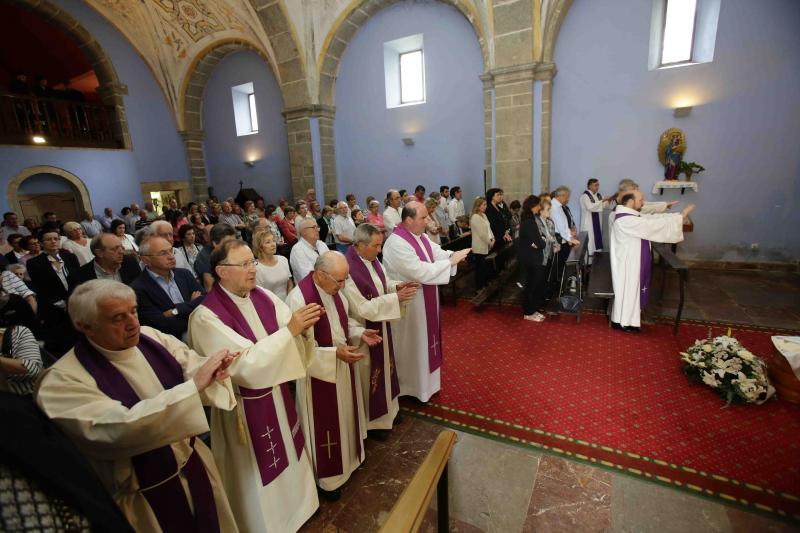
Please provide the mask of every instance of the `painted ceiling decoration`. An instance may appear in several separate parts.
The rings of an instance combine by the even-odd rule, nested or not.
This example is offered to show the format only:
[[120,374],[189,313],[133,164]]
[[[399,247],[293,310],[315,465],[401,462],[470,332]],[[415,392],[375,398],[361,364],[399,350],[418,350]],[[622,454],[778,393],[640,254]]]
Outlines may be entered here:
[[220,40],[241,39],[249,42],[262,51],[266,57],[274,58],[267,38],[249,2],[245,0],[87,0],[87,2],[117,27],[134,46],[148,64],[164,90],[168,103],[175,112],[180,108],[180,87],[194,60],[213,43]]

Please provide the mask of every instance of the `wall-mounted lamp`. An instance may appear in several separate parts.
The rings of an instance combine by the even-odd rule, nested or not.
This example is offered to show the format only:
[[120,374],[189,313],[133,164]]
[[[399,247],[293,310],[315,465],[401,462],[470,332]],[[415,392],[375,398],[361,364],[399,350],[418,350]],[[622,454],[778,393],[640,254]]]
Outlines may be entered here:
[[244,163],[247,167],[252,168],[255,166],[256,162],[255,160],[252,160],[248,161],[244,161]]
[[408,138],[403,138],[402,141],[406,146],[412,146],[416,143],[414,143],[414,139],[410,137],[406,137]]
[[677,118],[681,118],[689,116],[693,108],[692,106],[687,106],[685,107],[679,107],[674,109],[673,116]]

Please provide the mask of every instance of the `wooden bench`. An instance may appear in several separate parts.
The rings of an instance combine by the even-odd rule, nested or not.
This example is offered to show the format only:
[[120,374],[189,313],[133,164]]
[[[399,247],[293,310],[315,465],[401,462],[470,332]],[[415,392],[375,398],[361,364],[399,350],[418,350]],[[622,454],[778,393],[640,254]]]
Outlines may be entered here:
[[[474,267],[469,261],[462,264],[458,264],[456,274],[452,276],[447,286],[443,288],[442,295],[444,295],[445,289],[450,289],[452,301],[451,303],[455,306],[457,303],[457,282],[472,272]],[[444,250],[453,251],[457,251],[471,247],[471,235],[466,235],[450,241],[440,247]]]
[[678,273],[679,279],[679,302],[673,328],[673,335],[677,335],[685,299],[685,284],[688,277],[688,265],[674,253],[669,245],[661,243],[653,243],[652,248],[653,252],[657,253],[660,258],[659,262],[662,273],[662,278],[659,299],[663,299],[663,295],[666,282],[666,278],[667,270],[670,269]]
[[589,276],[589,281],[587,291],[589,297],[608,300],[606,308],[610,327],[610,319],[614,296],[610,259],[608,252],[602,251],[596,251],[593,256],[592,266]]
[[[516,244],[513,242],[507,244],[499,250],[486,256],[486,261],[492,263],[494,272],[497,273],[497,258],[504,258],[504,269],[491,281],[487,284],[485,288],[470,301],[475,307],[479,307],[496,294],[502,294],[502,291],[507,285],[518,273],[518,264],[516,260]],[[497,301],[499,306],[503,301],[500,296]]]

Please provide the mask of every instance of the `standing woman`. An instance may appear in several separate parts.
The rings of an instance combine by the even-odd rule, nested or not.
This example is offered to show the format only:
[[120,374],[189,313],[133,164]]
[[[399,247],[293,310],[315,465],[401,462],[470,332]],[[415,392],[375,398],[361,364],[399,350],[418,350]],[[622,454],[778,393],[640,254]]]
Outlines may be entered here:
[[181,227],[178,233],[179,237],[180,245],[173,249],[173,254],[176,260],[175,268],[181,268],[186,269],[195,274],[194,266],[195,260],[203,248],[196,243],[196,229],[194,225],[186,224]]
[[[504,193],[502,189],[496,188],[492,188],[487,191],[486,197],[487,201],[486,217],[488,218],[495,241],[493,249],[489,252],[499,252],[506,243],[512,242],[512,238],[510,232],[510,220],[511,216],[507,206],[504,202]],[[504,262],[504,258],[499,254],[495,262],[497,266],[498,271],[502,270]]]
[[486,213],[487,207],[487,200],[483,197],[477,197],[473,204],[470,221],[470,228],[472,236],[472,254],[474,258],[475,272],[475,282],[476,290],[480,292],[484,289],[489,277],[489,266],[486,261],[486,258],[495,241]]
[[288,261],[285,256],[276,255],[277,247],[274,234],[268,230],[262,230],[256,232],[253,238],[253,247],[258,263],[256,267],[256,284],[272,292],[282,300],[285,300],[293,285]]
[[425,206],[428,211],[428,216],[425,229],[427,235],[431,241],[441,245],[440,233],[441,235],[441,226],[434,215],[434,212],[438,205],[438,201],[433,198],[428,198],[425,202]]
[[138,247],[135,242],[133,237],[125,232],[126,227],[124,221],[115,218],[110,225],[111,233],[119,237],[123,248],[123,252],[126,256],[138,253]]
[[526,282],[524,290],[523,305],[524,319],[536,322],[542,322],[546,317],[539,310],[543,308],[546,271],[544,254],[548,244],[542,236],[536,218],[541,208],[538,196],[529,195],[523,203],[518,244],[518,259],[521,266],[526,271]]
[[545,291],[545,299],[548,299],[548,288],[549,284],[554,278],[553,274],[559,269],[553,269],[553,263],[556,259],[560,250],[560,246],[556,237],[555,226],[553,221],[550,217],[551,203],[549,199],[542,199],[540,194],[540,211],[536,219],[538,225],[540,230],[540,233],[547,243],[545,251],[545,266],[546,270]]

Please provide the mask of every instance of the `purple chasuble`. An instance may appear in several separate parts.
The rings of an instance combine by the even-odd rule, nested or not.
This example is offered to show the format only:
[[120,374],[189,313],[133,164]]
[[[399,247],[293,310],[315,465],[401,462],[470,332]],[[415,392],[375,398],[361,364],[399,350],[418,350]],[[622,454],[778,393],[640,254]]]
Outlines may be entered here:
[[[600,214],[596,212],[591,212],[592,223],[594,240],[594,244],[595,250],[601,250],[604,248],[603,244],[601,226],[600,218]],[[585,191],[584,193],[590,200],[592,204],[596,202],[595,196],[589,191]]]
[[[441,367],[442,361],[442,348],[441,323],[439,319],[438,290],[437,285],[422,284],[426,318],[429,364],[429,372],[433,372]],[[433,251],[427,236],[423,234],[420,238],[427,252],[427,257],[416,240],[402,225],[397,225],[392,233],[405,240],[415,251],[421,262],[434,263]]]
[[[251,389],[238,386],[254,454],[258,464],[263,486],[268,485],[286,469],[289,464],[273,396],[274,387]],[[207,307],[228,327],[255,344],[258,340],[239,309],[218,283],[215,283],[201,305]],[[257,288],[250,292],[250,299],[266,332],[271,335],[279,330],[275,307],[270,298]],[[293,399],[287,383],[280,383],[280,389],[298,461],[301,456],[305,442]]]
[[[645,239],[640,239],[641,244],[640,261],[640,309],[645,310],[649,301],[649,295],[651,276],[652,258],[650,241]],[[615,215],[615,221],[623,217],[630,216],[635,216],[629,213],[620,213]]]
[[[388,413],[388,406],[386,400],[384,370],[384,341],[369,348],[371,369],[369,395],[369,419],[374,420]],[[381,296],[366,266],[354,247],[350,247],[345,255],[350,267],[350,276],[361,294],[365,299],[369,300]],[[389,362],[392,400],[399,395],[399,383],[395,365],[391,326],[387,320],[386,326],[388,341]],[[371,263],[381,281],[384,294],[388,294],[388,290],[384,271],[376,257]],[[381,323],[365,320],[367,328],[380,330]]]
[[[195,437],[191,437],[192,452],[186,463],[179,467],[171,446],[167,445],[131,457],[132,462],[141,492],[150,506],[162,530],[166,533],[193,531],[204,533],[220,532],[220,528],[213,491],[208,474],[202,461],[194,449]],[[77,342],[74,349],[78,361],[94,379],[100,391],[130,409],[141,400],[124,375],[83,336]],[[159,343],[141,333],[138,347],[166,391],[184,382],[183,369],[171,354]],[[182,472],[188,484],[194,508],[193,513],[182,484],[177,472]]]
[[[310,377],[314,418],[314,432],[317,475],[321,478],[343,474],[343,468],[336,384]],[[314,336],[319,347],[333,347],[332,332],[327,312],[320,317],[314,326]],[[355,380],[355,369],[353,364],[349,364],[349,369],[357,453],[360,459],[362,452],[362,448]],[[316,303],[324,308],[320,295],[314,283],[313,271],[299,282],[298,286],[306,304]],[[348,317],[340,295],[337,293],[332,295],[346,341],[349,337]],[[340,446],[338,451],[332,450],[333,446]]]

